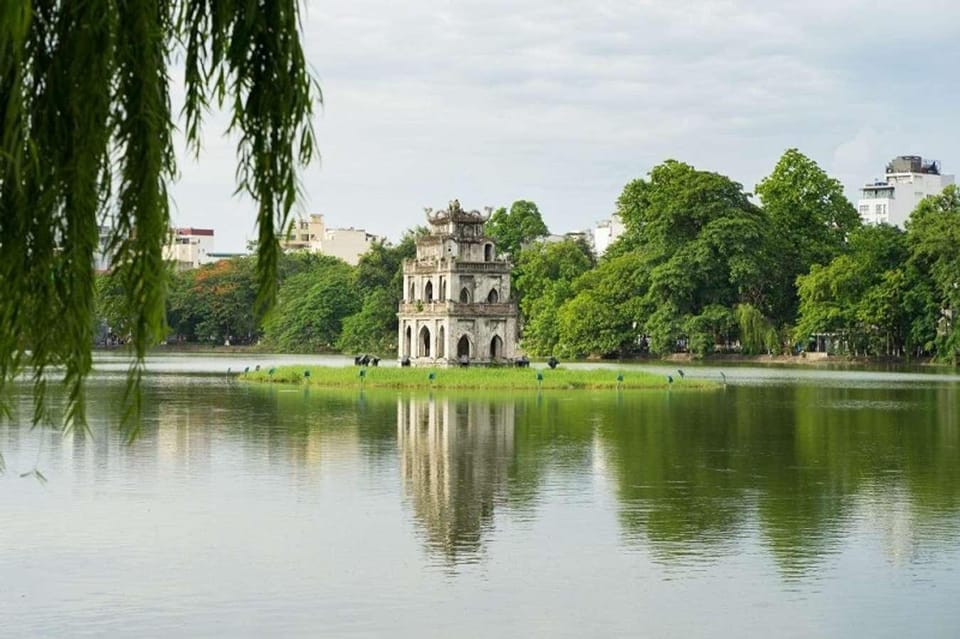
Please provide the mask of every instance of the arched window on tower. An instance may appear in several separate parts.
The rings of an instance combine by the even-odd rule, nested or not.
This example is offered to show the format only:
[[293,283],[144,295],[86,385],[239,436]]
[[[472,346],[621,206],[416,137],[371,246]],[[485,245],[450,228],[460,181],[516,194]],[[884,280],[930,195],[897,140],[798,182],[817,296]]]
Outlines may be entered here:
[[484,261],[489,262],[493,260],[493,245],[488,243],[484,245]]
[[420,331],[419,348],[418,357],[429,358],[431,351],[431,344],[430,331],[425,325]]
[[468,287],[463,287],[460,293],[460,303],[469,303],[472,301],[470,292]]
[[470,351],[470,344],[469,339],[465,334],[458,340],[457,349],[457,355],[458,359],[463,358],[469,358],[471,354]]
[[425,286],[424,293],[424,298],[426,302],[433,302],[433,285],[431,281],[428,281]]
[[503,358],[503,342],[501,338],[496,334],[492,339],[490,345],[490,360],[497,360]]
[[496,287],[489,292],[487,299],[487,303],[497,303],[499,300],[499,295]]

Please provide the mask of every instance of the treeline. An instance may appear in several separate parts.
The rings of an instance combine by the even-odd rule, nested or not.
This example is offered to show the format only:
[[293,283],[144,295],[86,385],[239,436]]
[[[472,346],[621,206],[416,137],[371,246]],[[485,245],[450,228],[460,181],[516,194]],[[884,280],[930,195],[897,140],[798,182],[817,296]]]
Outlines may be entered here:
[[[921,203],[903,231],[892,226],[864,226],[838,181],[796,150],[790,149],[756,188],[756,199],[728,177],[670,160],[626,185],[616,204],[626,232],[598,260],[583,237],[547,242],[548,230],[535,203],[522,200],[493,213],[486,231],[514,261],[513,290],[521,312],[521,348],[530,355],[629,357],[687,352],[699,356],[723,351],[750,355],[795,353],[818,346],[836,353],[878,357],[934,357],[955,362],[960,351],[960,330],[953,317],[960,304],[960,192],[953,186]],[[279,302],[273,313],[260,323],[254,313],[254,258],[238,258],[172,276],[168,300],[169,340],[216,343],[262,343],[279,350],[299,352],[328,351],[390,353],[396,350],[396,310],[401,297],[401,261],[415,254],[415,234],[425,229],[411,229],[397,246],[375,245],[355,268],[330,257],[298,253],[284,255],[280,270]],[[100,282],[99,310],[108,335],[126,335],[119,278],[105,275]]]
[[941,195],[926,198],[913,214],[905,232],[890,226],[862,226],[857,212],[843,194],[841,184],[793,148],[785,153],[769,176],[756,187],[757,203],[734,180],[672,160],[653,168],[648,177],[628,183],[616,205],[626,230],[594,267],[576,242],[557,244],[533,243],[518,251],[516,284],[524,319],[524,347],[534,354],[625,356],[650,353],[658,356],[684,350],[700,357],[720,350],[748,354],[799,352],[818,343],[834,352],[867,356],[934,356],[955,362],[960,346],[960,332],[953,317],[960,301],[960,193],[951,185]]
[[[376,243],[354,267],[336,258],[305,252],[286,253],[280,257],[277,306],[263,319],[255,313],[256,283],[256,257],[240,257],[169,275],[166,320],[168,328],[167,342],[219,345],[261,344],[272,349],[289,352],[392,352],[396,350],[397,311],[402,289],[401,261],[415,255],[414,230],[407,234],[397,246]],[[129,332],[130,313],[125,308],[122,273],[111,273],[99,277],[97,308],[101,326],[100,343],[121,343]]]

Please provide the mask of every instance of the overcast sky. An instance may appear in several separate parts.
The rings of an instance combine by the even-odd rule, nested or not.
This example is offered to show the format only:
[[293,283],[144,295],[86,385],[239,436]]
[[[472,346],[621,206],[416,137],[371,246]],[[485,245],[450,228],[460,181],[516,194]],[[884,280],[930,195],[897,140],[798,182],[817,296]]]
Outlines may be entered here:
[[[424,223],[423,207],[441,207],[455,197],[467,208],[507,206],[517,198],[536,201],[552,233],[586,229],[610,214],[624,185],[669,157],[727,175],[751,191],[787,148],[796,147],[843,183],[853,199],[860,184],[881,175],[886,162],[897,154],[914,154],[941,161],[946,173],[960,173],[960,88],[960,4],[953,0],[929,0],[916,6],[893,0],[656,0],[510,0],[454,1],[310,0],[304,13],[304,46],[323,90],[324,104],[315,117],[322,160],[305,172],[303,213],[323,213],[329,227],[355,227],[396,240],[404,229]],[[181,180],[174,190],[173,224],[215,228],[217,251],[239,251],[254,234],[254,205],[234,195],[234,141],[219,135],[226,120],[210,118],[204,150],[198,163],[181,153]]]

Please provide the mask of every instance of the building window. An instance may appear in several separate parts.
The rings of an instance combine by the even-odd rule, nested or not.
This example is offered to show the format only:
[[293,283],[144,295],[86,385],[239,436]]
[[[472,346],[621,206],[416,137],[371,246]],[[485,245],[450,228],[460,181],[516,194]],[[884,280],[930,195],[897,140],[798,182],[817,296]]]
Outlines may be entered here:
[[420,329],[420,346],[418,356],[420,357],[429,358],[431,351],[431,338],[429,329],[425,326]]
[[865,216],[869,214],[870,206],[867,204],[861,204],[859,207],[859,212],[861,216]]
[[470,343],[468,337],[465,335],[459,339],[457,347],[457,358],[470,358]]
[[500,359],[503,355],[503,341],[499,336],[495,335],[491,340],[490,349],[490,356],[491,360],[496,360]]

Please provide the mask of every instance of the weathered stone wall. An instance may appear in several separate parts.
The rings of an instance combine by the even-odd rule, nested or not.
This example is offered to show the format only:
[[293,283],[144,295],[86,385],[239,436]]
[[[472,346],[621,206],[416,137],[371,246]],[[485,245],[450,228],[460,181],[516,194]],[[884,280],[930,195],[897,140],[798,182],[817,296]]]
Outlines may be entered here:
[[399,326],[399,358],[409,357],[416,365],[444,365],[457,362],[464,353],[474,363],[487,363],[516,357],[517,309],[511,298],[510,263],[497,256],[493,241],[483,235],[483,218],[478,214],[453,213],[453,202],[450,210],[432,217],[428,214],[433,233],[417,240],[417,257],[403,264],[404,282],[403,299],[398,310]]

